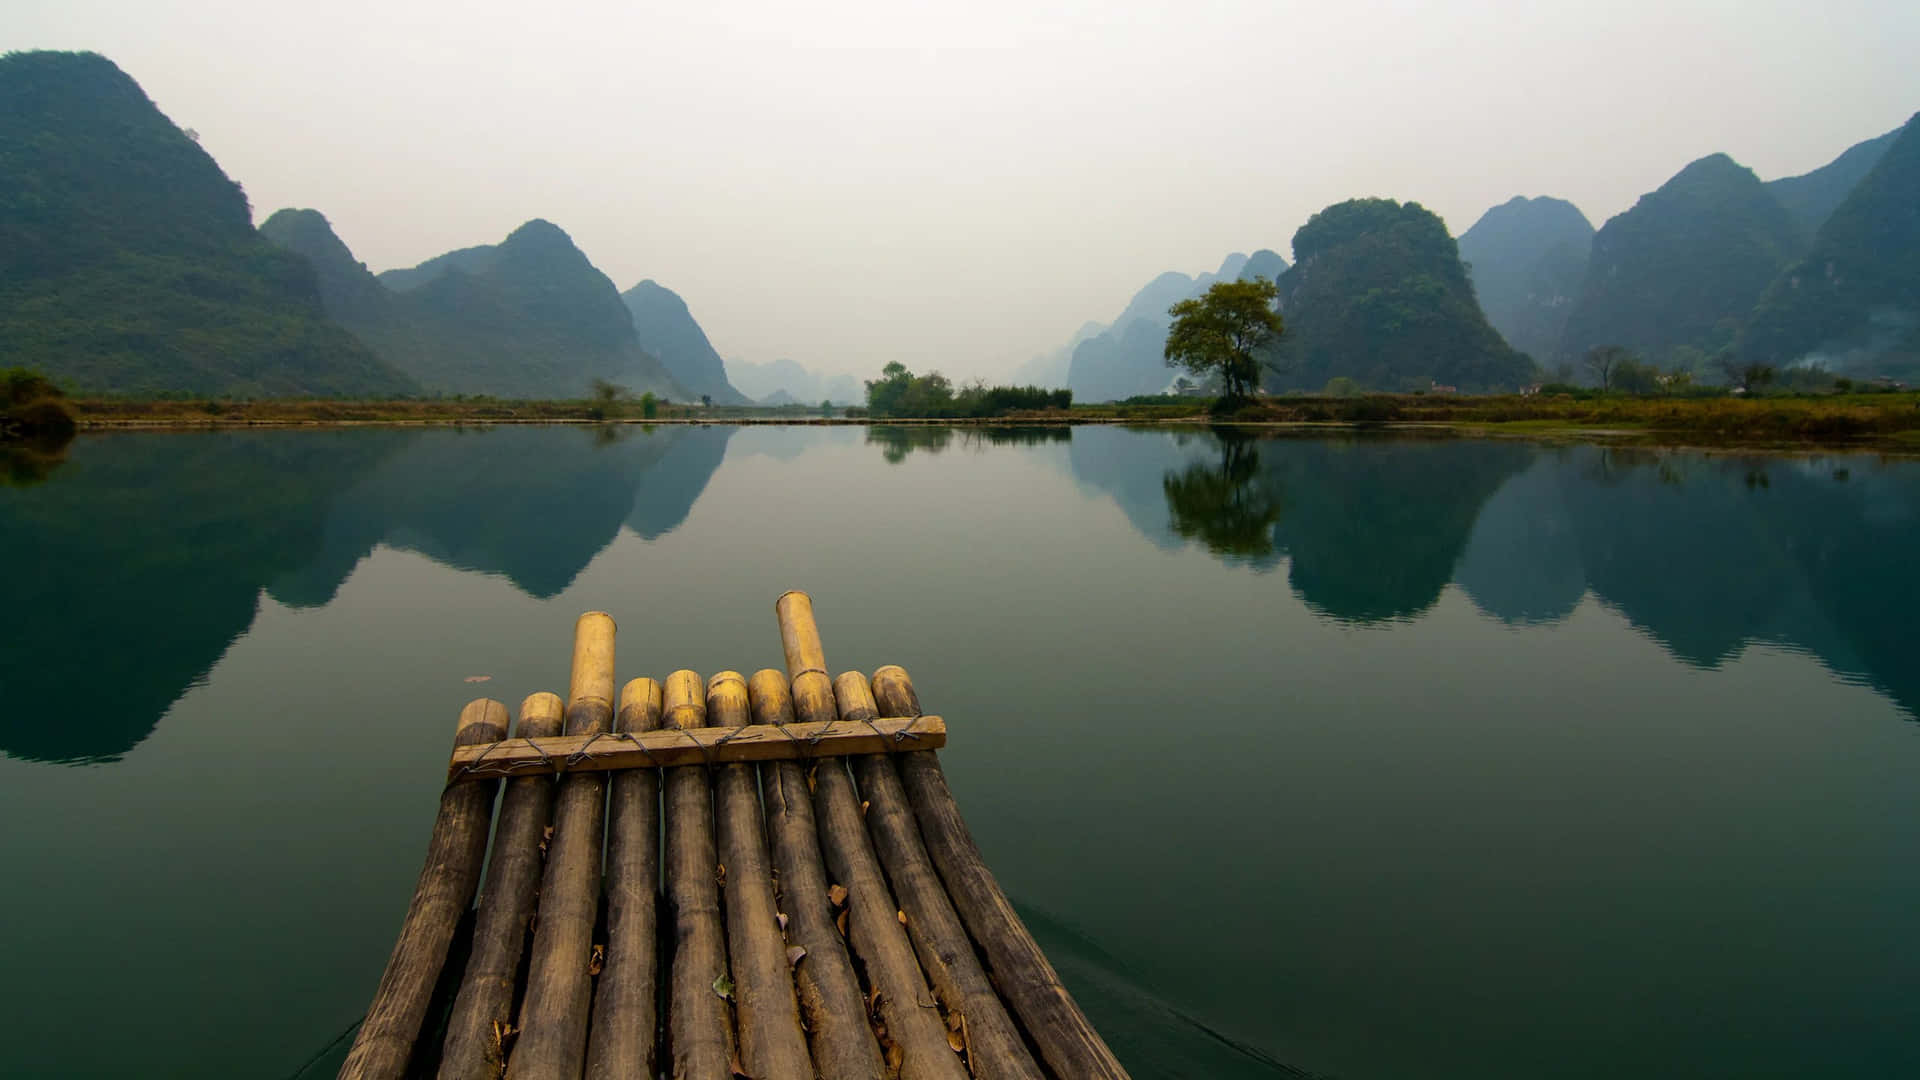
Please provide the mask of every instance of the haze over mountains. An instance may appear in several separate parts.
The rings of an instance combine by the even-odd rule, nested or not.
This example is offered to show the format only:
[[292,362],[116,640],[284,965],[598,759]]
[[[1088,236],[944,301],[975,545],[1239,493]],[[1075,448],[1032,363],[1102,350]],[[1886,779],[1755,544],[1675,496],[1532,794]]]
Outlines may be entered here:
[[673,378],[691,394],[706,397],[718,405],[749,405],[749,398],[729,383],[725,365],[679,295],[648,278],[621,294],[642,347],[659,359]]
[[278,394],[322,393],[393,394],[419,389],[326,317],[312,266],[265,243],[253,229],[245,195],[195,142],[162,115],[133,80],[104,58],[88,54],[24,53],[0,56],[0,356],[32,363],[73,388],[95,391]]
[[[90,53],[14,53],[0,60],[0,88],[15,106],[0,117],[0,344],[78,391],[208,394],[584,396],[598,380],[678,400],[856,402],[864,397],[860,376],[822,376],[788,360],[725,363],[679,295],[651,278],[621,294],[557,224],[534,218],[496,243],[468,247],[374,276],[316,210],[280,210],[254,231],[242,191],[111,62]],[[1276,278],[1289,328],[1265,388],[1314,392],[1340,377],[1363,389],[1514,389],[1570,366],[1594,345],[1624,345],[1661,367],[1715,379],[1713,357],[1745,352],[1772,366],[1815,365],[1856,377],[1920,374],[1920,266],[1915,266],[1916,123],[1857,145],[1818,170],[1765,183],[1724,153],[1702,157],[1597,230],[1567,201],[1517,198],[1490,210],[1457,241],[1420,204],[1368,199],[1335,204],[1294,234],[1295,267],[1273,250],[1230,256],[1211,274],[1166,273],[1147,283],[1110,324],[1086,323],[1064,345],[1023,365],[1016,381],[1070,386],[1082,402],[1162,392],[1173,380],[1162,358],[1168,306],[1226,277]]]
[[1250,256],[1240,252],[1228,255],[1217,270],[1191,277],[1175,270],[1162,274],[1141,289],[1107,328],[1096,330],[1097,323],[1084,326],[1071,348],[1064,382],[1080,401],[1099,401],[1160,392],[1173,382],[1176,374],[1165,365],[1163,350],[1171,319],[1167,309],[1178,301],[1204,293],[1215,281],[1264,277],[1271,281],[1284,273],[1288,265],[1277,253],[1263,249]]
[[[1306,226],[1294,238],[1294,256],[1303,263],[1302,234],[1315,244],[1315,256],[1337,256],[1324,272],[1279,274],[1287,329],[1267,389],[1319,391],[1331,377],[1350,377],[1364,390],[1408,390],[1436,383],[1471,390],[1513,389],[1545,377],[1582,378],[1576,361],[1595,345],[1624,345],[1649,363],[1713,383],[1721,377],[1710,361],[1723,351],[1776,367],[1813,363],[1836,375],[1920,377],[1920,196],[1920,120],[1858,144],[1818,170],[1764,183],[1724,153],[1700,158],[1597,231],[1577,206],[1561,199],[1516,197],[1487,211],[1457,242],[1457,257],[1449,254],[1439,219],[1386,200],[1351,200],[1322,214],[1372,205],[1375,219],[1325,251]],[[1139,292],[1111,329],[1091,324],[1065,349],[1036,358],[1021,369],[1039,379],[1051,375],[1063,350],[1075,358],[1066,379],[1082,402],[1161,392],[1173,374],[1159,358],[1170,303],[1205,288],[1178,272],[1160,275]],[[1486,336],[1489,325],[1512,351]],[[1471,286],[1453,268],[1462,262]]]
[[824,400],[830,400],[838,406],[866,401],[863,380],[853,375],[818,375],[793,360],[784,358],[764,363],[756,363],[736,358],[726,362],[733,385],[753,400],[767,405],[794,404],[816,405]]
[[306,256],[316,267],[328,314],[430,393],[475,394],[514,398],[584,397],[595,379],[680,399],[689,395],[641,345],[630,315],[613,286],[555,225],[538,219],[519,227],[499,244],[461,249],[410,268],[373,276],[335,235],[323,216],[314,210],[280,210],[261,226],[268,240]]
[[1540,360],[1552,356],[1559,347],[1572,306],[1583,286],[1595,230],[1584,214],[1571,203],[1552,197],[1517,197],[1491,209],[1458,239],[1459,257],[1467,264],[1482,308],[1489,322],[1516,348]]

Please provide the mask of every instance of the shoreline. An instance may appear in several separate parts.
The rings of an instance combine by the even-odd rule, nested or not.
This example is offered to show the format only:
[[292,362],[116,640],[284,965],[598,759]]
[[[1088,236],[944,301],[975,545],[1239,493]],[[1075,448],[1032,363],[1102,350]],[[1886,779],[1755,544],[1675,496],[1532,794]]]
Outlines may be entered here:
[[1333,437],[1465,438],[1514,440],[1550,444],[1586,443],[1729,453],[1871,453],[1894,456],[1920,456],[1920,432],[1820,438],[1774,439],[1678,429],[1539,421],[1493,422],[1466,420],[1327,421],[1218,419],[1202,413],[1179,416],[1131,417],[1107,416],[1038,416],[987,418],[861,418],[805,416],[631,418],[535,417],[471,415],[369,418],[205,416],[79,416],[79,435],[126,433],[183,433],[246,430],[341,430],[363,428],[444,428],[528,426],[619,427],[687,427],[691,426],[1033,429],[1102,426],[1145,428],[1226,428],[1306,438]]

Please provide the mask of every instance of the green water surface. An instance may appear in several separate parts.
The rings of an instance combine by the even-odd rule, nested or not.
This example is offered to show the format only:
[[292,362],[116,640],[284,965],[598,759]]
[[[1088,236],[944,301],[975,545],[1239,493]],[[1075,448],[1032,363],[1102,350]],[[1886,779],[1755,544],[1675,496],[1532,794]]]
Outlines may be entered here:
[[41,483],[0,492],[0,1013],[10,1020],[0,1075],[43,1076],[328,1076],[379,975],[417,873],[455,718],[465,700],[564,689],[574,617],[597,607],[618,619],[620,676],[781,665],[771,602],[789,587],[810,590],[835,670],[902,663],[952,731],[946,770],[987,859],[1082,1003],[1136,1077],[1887,1077],[1920,1075],[1920,670],[1913,633],[1920,590],[1920,463],[1835,454],[1759,457],[1467,441],[1257,439],[1206,431],[559,427],[136,435],[84,437]]

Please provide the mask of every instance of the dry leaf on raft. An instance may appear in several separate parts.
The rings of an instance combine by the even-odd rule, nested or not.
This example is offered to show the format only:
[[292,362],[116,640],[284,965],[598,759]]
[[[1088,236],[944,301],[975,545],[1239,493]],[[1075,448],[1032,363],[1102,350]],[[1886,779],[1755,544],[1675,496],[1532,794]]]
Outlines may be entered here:
[[836,919],[836,924],[838,931],[843,938],[847,936],[848,932],[848,912],[842,911]]
[[722,998],[730,999],[733,985],[725,973],[717,977],[711,987],[717,995]]
[[797,945],[790,947],[787,951],[787,956],[790,966],[797,966],[798,962],[807,955],[805,948]]
[[848,890],[842,885],[836,883],[829,886],[829,898],[831,906],[837,908],[844,904],[848,896]]
[[724,864],[717,864],[717,885],[722,888],[726,887],[727,870]]
[[789,920],[785,912],[776,912],[777,921],[782,931],[786,930]]
[[903,910],[897,910],[897,916],[899,923],[903,926],[907,925],[908,921],[906,914]]
[[588,971],[589,975],[597,976],[604,969],[605,951],[603,944],[593,944],[592,953],[589,964]]
[[951,1049],[958,1053],[964,1052],[965,1046],[964,1041],[958,1031],[950,1029],[946,1037]]

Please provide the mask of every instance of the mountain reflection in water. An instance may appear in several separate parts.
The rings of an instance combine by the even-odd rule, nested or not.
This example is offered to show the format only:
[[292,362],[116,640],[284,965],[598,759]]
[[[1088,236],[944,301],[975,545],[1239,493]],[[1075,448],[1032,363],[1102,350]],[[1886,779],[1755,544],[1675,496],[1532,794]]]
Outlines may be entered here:
[[[1146,541],[1169,551],[1192,544],[1255,574],[1285,569],[1290,590],[1316,614],[1361,625],[1421,618],[1453,583],[1486,615],[1515,626],[1556,624],[1591,594],[1690,666],[1716,667],[1756,641],[1798,649],[1894,698],[1910,717],[1920,710],[1920,667],[1904,659],[1901,600],[1920,594],[1911,552],[1920,533],[1920,467],[1857,456],[1757,457],[1461,440],[1260,437],[1238,429],[1129,430],[1109,427],[965,428],[875,425],[863,435],[891,464],[957,447],[977,453],[1056,445],[1080,489],[1112,498]],[[22,759],[77,762],[110,760],[132,748],[251,624],[263,594],[292,607],[322,607],[378,545],[415,552],[448,567],[501,577],[535,599],[557,596],[624,528],[653,541],[688,519],[739,428],[660,427],[264,432],[130,436],[83,440],[63,467],[0,494],[0,558],[9,569],[5,600],[12,617],[0,632],[5,684],[16,701],[57,701],[100,678],[109,657],[116,703],[86,725],[0,721],[0,751]],[[816,446],[805,429],[770,435],[760,452],[791,459]]]

